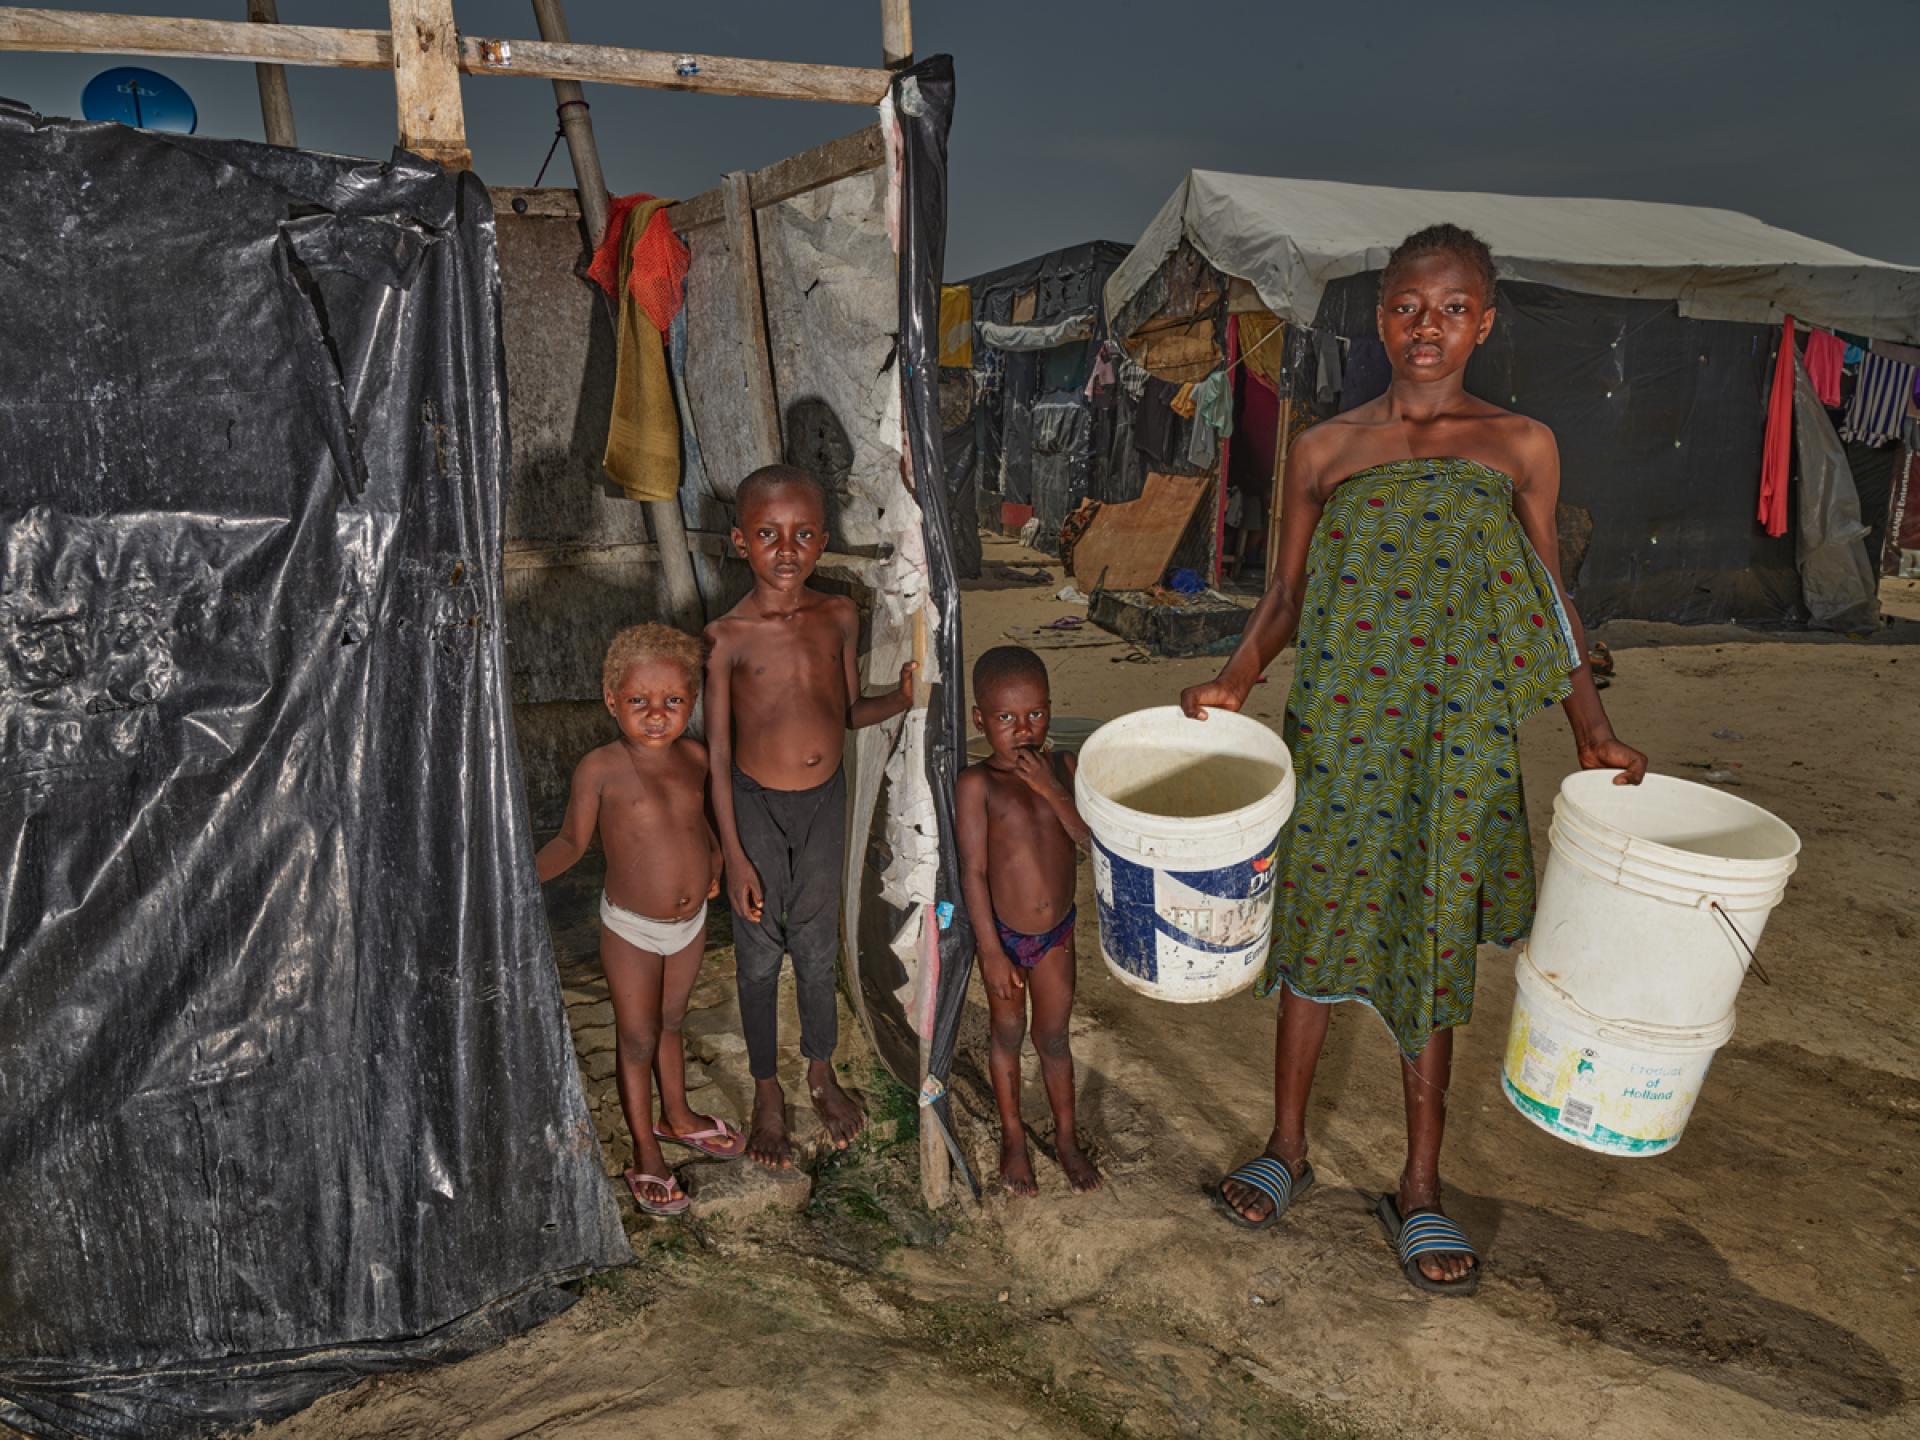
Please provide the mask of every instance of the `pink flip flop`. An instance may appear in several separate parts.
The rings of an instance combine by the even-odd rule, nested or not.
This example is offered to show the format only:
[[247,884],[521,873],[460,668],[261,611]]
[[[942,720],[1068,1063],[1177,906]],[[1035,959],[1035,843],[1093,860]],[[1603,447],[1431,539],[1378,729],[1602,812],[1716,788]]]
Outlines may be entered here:
[[[665,1217],[675,1216],[687,1211],[691,1198],[682,1190],[676,1177],[672,1175],[658,1176],[643,1174],[629,1167],[625,1172],[625,1177],[637,1206],[647,1214]],[[662,1202],[649,1199],[643,1189],[643,1185],[664,1186],[668,1192],[668,1198]]]
[[654,1137],[661,1142],[681,1145],[714,1159],[727,1160],[737,1159],[745,1153],[746,1143],[744,1136],[721,1119],[708,1116],[700,1118],[710,1121],[710,1128],[681,1135],[663,1128],[657,1122],[653,1128]]

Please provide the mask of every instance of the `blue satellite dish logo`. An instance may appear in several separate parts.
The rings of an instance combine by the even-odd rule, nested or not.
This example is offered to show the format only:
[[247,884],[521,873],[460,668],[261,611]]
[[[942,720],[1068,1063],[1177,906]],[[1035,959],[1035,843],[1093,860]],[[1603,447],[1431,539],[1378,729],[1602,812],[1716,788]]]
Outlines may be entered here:
[[196,132],[198,110],[183,87],[163,74],[140,67],[116,67],[102,72],[87,83],[82,94],[82,111],[86,119],[99,122],[114,122],[136,128],[187,134]]

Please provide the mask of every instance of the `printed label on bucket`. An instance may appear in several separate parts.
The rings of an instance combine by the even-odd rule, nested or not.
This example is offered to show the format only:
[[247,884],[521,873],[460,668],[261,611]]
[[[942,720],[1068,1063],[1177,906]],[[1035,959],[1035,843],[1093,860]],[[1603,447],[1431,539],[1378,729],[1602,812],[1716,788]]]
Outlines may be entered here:
[[1093,864],[1102,951],[1112,965],[1150,984],[1199,985],[1221,976],[1237,977],[1264,963],[1271,931],[1274,872],[1279,837],[1242,862],[1203,871],[1156,869],[1122,858],[1094,839]]
[[1503,1076],[1503,1089],[1512,1104],[1541,1128],[1584,1147],[1614,1154],[1650,1155],[1671,1148],[1680,1138],[1700,1089],[1712,1053],[1684,1057],[1583,1042],[1581,1035],[1555,1031],[1547,1020],[1536,1020],[1523,1001],[1516,1000]]

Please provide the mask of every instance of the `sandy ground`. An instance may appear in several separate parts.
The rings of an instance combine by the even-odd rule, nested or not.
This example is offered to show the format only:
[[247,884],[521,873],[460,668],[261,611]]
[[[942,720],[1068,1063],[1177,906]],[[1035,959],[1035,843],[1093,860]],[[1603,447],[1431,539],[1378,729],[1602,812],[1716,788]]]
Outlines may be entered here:
[[[1175,1007],[1133,997],[1105,974],[1091,925],[1083,926],[1075,1039],[1085,1131],[1110,1180],[1101,1194],[1074,1198],[1044,1156],[1052,1127],[1035,1083],[1026,1107],[1043,1162],[1038,1200],[958,1202],[932,1217],[915,1205],[910,1104],[881,1079],[848,1017],[842,1053],[881,1121],[850,1157],[814,1162],[804,1210],[665,1224],[630,1218],[638,1263],[585,1284],[582,1303],[539,1330],[459,1366],[368,1382],[266,1432],[277,1437],[1351,1435],[1537,1437],[1904,1436],[1920,1433],[1920,1053],[1911,1042],[1920,987],[1914,878],[1920,816],[1920,590],[1889,581],[1885,607],[1901,621],[1869,643],[1653,626],[1610,627],[1620,675],[1605,697],[1619,733],[1683,778],[1721,770],[1803,836],[1803,863],[1762,947],[1771,987],[1748,981],[1733,1042],[1720,1055],[1682,1145],[1655,1160],[1601,1159],[1546,1137],[1507,1106],[1496,1081],[1514,983],[1508,954],[1482,950],[1476,1020],[1459,1038],[1445,1167],[1452,1209],[1489,1259],[1475,1300],[1431,1301],[1405,1285],[1365,1205],[1397,1175],[1402,1144],[1397,1067],[1384,1027],[1357,1006],[1337,1010],[1314,1101],[1312,1145],[1321,1188],[1273,1232],[1233,1230],[1208,1209],[1207,1186],[1257,1149],[1270,1125],[1272,1003],[1247,994],[1209,1006]],[[1127,661],[1128,646],[1081,631],[1048,648],[1057,714],[1105,717],[1172,698],[1216,661]],[[616,1173],[627,1157],[610,1086],[610,1017],[592,958],[592,879],[581,874],[549,897],[586,1081]],[[698,1105],[743,1118],[747,1089],[724,945],[717,945],[690,1020]],[[1036,557],[989,540],[987,574],[965,597],[972,652],[1071,612],[1046,586],[998,578],[996,565]],[[984,1006],[976,989],[955,1077],[962,1147],[990,1176],[994,1138],[984,1075]],[[1531,721],[1522,744],[1536,841],[1574,752],[1558,712]],[[1249,708],[1277,723],[1290,679],[1283,662]]]

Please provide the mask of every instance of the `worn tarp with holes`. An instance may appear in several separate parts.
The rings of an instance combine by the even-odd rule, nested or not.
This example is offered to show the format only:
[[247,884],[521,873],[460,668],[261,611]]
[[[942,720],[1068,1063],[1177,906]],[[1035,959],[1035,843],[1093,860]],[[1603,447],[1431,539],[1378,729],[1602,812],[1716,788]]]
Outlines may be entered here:
[[492,215],[481,183],[401,155],[388,164],[52,120],[0,101],[0,599],[0,1421],[43,1435],[176,1436],[240,1427],[370,1372],[470,1350],[565,1306],[557,1281],[629,1256],[578,1085],[536,882],[503,677],[499,527],[508,444]]

